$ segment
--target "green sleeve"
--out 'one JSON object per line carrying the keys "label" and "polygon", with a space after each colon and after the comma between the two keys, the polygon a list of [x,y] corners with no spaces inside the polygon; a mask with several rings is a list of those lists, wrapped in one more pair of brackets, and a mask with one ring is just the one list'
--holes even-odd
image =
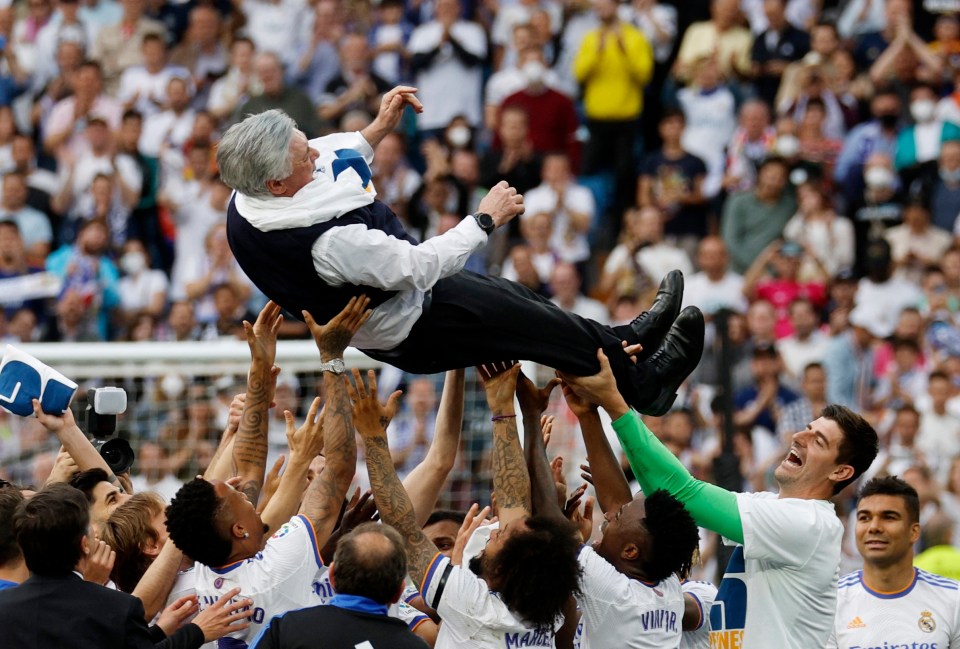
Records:
{"label": "green sleeve", "polygon": [[613,422],[613,426],[633,472],[646,495],[662,488],[681,501],[698,524],[738,543],[743,543],[743,530],[735,494],[717,486],[694,479],[680,462],[650,431],[642,422],[637,414],[632,410]]}

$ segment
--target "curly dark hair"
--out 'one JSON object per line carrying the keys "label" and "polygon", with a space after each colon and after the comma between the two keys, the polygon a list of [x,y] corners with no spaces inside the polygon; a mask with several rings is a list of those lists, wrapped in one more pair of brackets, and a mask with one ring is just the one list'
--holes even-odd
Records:
{"label": "curly dark hair", "polygon": [[879,442],[877,434],[873,427],[860,415],[846,407],[836,404],[830,404],[823,409],[819,416],[836,422],[844,436],[838,448],[837,463],[851,465],[855,471],[851,477],[834,485],[833,493],[837,494],[858,478],[871,466],[879,451]]}
{"label": "curly dark hair", "polygon": [[552,631],[571,595],[579,595],[582,571],[577,560],[579,537],[573,525],[566,520],[544,516],[531,516],[524,521],[526,529],[518,530],[508,537],[490,565],[491,577],[499,586],[499,594],[508,608],[539,631]]}
{"label": "curly dark hair", "polygon": [[659,581],[675,573],[683,580],[687,577],[691,568],[694,552],[698,549],[699,539],[698,526],[680,501],[664,490],[659,490],[646,497],[644,504],[646,517],[642,519],[651,539],[649,550],[646,555],[643,567],[644,572],[648,579]]}
{"label": "curly dark hair", "polygon": [[232,545],[229,539],[224,537],[218,528],[217,520],[222,504],[211,483],[201,478],[196,478],[181,487],[166,510],[166,525],[170,538],[181,551],[194,560],[210,567],[222,566],[228,561]]}

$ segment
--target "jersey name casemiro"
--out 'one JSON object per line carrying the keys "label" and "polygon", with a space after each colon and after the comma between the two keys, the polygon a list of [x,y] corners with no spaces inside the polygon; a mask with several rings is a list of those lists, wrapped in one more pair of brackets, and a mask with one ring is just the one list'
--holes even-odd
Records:
{"label": "jersey name casemiro", "polygon": [[245,649],[250,641],[259,635],[261,627],[276,615],[320,603],[312,588],[315,577],[323,567],[312,524],[305,516],[296,516],[279,528],[267,542],[263,551],[248,559],[218,568],[196,564],[196,590],[201,610],[211,605],[221,596],[235,587],[242,588],[236,599],[252,598],[254,607],[249,628],[226,636],[218,641],[218,649]]}
{"label": "jersey name casemiro", "polygon": [[882,593],[871,589],[863,583],[862,571],[852,572],[841,579],[838,586],[838,602],[833,634],[826,646],[830,649],[960,649],[960,583],[915,568],[914,579],[907,588],[895,593]]}

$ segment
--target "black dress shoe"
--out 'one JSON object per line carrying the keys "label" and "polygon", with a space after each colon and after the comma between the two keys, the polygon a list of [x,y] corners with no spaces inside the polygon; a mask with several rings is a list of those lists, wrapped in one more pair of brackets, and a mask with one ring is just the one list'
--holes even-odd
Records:
{"label": "black dress shoe", "polygon": [[629,324],[639,343],[643,345],[643,349],[637,356],[640,362],[649,358],[657,351],[664,337],[677,317],[680,310],[684,287],[684,280],[681,270],[672,270],[662,280],[656,296],[650,308],[639,315]]}
{"label": "black dress shoe", "polygon": [[662,343],[656,351],[644,364],[653,375],[659,380],[660,388],[659,394],[650,402],[633,404],[641,414],[661,416],[668,412],[677,396],[676,391],[690,373],[696,368],[702,356],[704,345],[704,319],[701,311],[696,306],[689,306],[682,311],[664,337]]}

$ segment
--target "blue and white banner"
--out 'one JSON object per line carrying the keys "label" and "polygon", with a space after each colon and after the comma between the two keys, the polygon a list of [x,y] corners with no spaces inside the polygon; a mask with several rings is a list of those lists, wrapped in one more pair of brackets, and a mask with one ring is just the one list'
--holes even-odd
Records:
{"label": "blue and white banner", "polygon": [[0,407],[14,414],[25,417],[33,414],[32,399],[39,399],[42,410],[46,413],[59,415],[65,412],[78,388],[77,384],[60,373],[32,356],[7,344],[0,366]]}

